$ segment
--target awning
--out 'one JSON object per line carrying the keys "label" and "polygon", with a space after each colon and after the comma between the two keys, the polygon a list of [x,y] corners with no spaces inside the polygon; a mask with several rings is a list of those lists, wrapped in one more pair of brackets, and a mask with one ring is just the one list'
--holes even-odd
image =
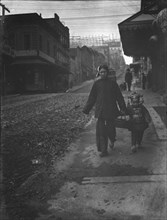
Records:
{"label": "awning", "polygon": [[122,22],[118,24],[120,34],[123,48],[124,52],[125,55],[130,56],[145,56],[149,55],[148,42],[153,33],[153,30],[152,23],[157,15],[154,13],[150,14],[150,13],[147,14],[141,11],[140,11]]}
{"label": "awning", "polygon": [[30,64],[28,65],[37,64],[44,65],[48,65],[50,64],[46,62],[36,58],[30,58],[32,59],[28,58],[29,59],[25,58],[27,59],[20,59],[16,60],[10,64],[13,66],[16,65],[23,65]]}
{"label": "awning", "polygon": [[137,61],[130,64],[131,65],[141,65],[142,63],[142,61]]}

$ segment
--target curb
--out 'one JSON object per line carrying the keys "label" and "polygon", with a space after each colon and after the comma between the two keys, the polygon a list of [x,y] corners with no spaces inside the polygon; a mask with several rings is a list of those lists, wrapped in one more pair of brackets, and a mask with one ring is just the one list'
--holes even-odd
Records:
{"label": "curb", "polygon": [[148,109],[148,110],[152,119],[153,124],[155,128],[156,133],[159,139],[159,140],[164,141],[166,141],[167,139],[167,129],[165,125],[161,119],[158,113],[151,107],[149,108]]}

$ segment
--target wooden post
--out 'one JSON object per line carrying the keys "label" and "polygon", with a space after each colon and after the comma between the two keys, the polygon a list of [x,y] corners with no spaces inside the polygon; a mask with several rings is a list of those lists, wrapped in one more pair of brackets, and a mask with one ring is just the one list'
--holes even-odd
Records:
{"label": "wooden post", "polygon": [[1,94],[4,94],[5,92],[5,77],[3,69],[3,64],[2,55],[4,40],[4,27],[5,11],[6,11],[10,12],[8,8],[5,7],[5,4],[4,6],[1,2],[0,5],[2,8],[2,13],[0,25],[0,77],[1,83],[0,81],[1,86],[0,84],[1,90]]}
{"label": "wooden post", "polygon": [[[1,19],[0,22],[0,82],[1,96],[4,91],[4,81],[3,64],[2,55],[4,39],[4,24],[5,10],[9,12],[10,12],[4,5],[0,3],[0,5],[2,8],[2,16],[0,18]],[[0,218],[4,220],[8,220],[8,217],[6,211],[6,206],[4,194],[4,187],[3,182],[4,178],[3,161],[3,153],[4,155],[3,143],[1,144],[0,161],[0,190],[2,195],[0,195],[1,199],[0,204]]]}

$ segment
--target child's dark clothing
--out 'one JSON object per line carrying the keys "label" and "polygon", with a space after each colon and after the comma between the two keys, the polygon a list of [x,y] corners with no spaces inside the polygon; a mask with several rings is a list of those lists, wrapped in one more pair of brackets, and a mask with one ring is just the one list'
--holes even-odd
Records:
{"label": "child's dark clothing", "polygon": [[137,106],[139,107],[129,106],[127,107],[129,115],[130,115],[129,130],[137,130],[135,131],[145,130],[148,126],[148,124],[150,120],[150,116],[148,112],[148,111],[143,104],[141,105]]}
{"label": "child's dark clothing", "polygon": [[130,115],[129,125],[129,129],[131,132],[131,134],[132,148],[135,149],[141,145],[142,140],[145,129],[149,128],[148,127],[149,122],[151,121],[151,118],[148,111],[144,105],[143,104],[139,104],[135,103],[136,104],[129,105],[127,106],[129,117]]}

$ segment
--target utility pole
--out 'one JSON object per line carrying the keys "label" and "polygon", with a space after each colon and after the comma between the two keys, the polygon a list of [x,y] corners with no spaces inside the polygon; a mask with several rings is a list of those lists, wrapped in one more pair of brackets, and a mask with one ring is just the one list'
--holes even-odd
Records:
{"label": "utility pole", "polygon": [[4,42],[4,23],[5,15],[5,11],[8,11],[10,13],[9,9],[5,7],[5,4],[4,6],[1,2],[0,5],[2,8],[2,16],[0,18],[1,19],[0,22],[0,78],[1,82],[0,83],[1,83],[0,88],[1,86],[1,94],[3,94],[5,90],[5,78],[3,70],[2,55],[3,46]]}
{"label": "utility pole", "polygon": [[[0,82],[1,96],[3,91],[4,93],[5,85],[5,81],[3,69],[2,53],[4,40],[4,25],[5,11],[8,11],[10,13],[9,9],[5,7],[6,6],[1,3],[0,4],[1,8],[2,6],[2,16],[0,16]],[[6,206],[4,194],[4,185],[3,181],[4,181],[3,159],[4,151],[3,147],[3,143],[1,143],[0,161],[0,189],[1,193],[0,198],[1,196],[0,205],[0,219],[7,220],[8,218],[6,211]]]}

